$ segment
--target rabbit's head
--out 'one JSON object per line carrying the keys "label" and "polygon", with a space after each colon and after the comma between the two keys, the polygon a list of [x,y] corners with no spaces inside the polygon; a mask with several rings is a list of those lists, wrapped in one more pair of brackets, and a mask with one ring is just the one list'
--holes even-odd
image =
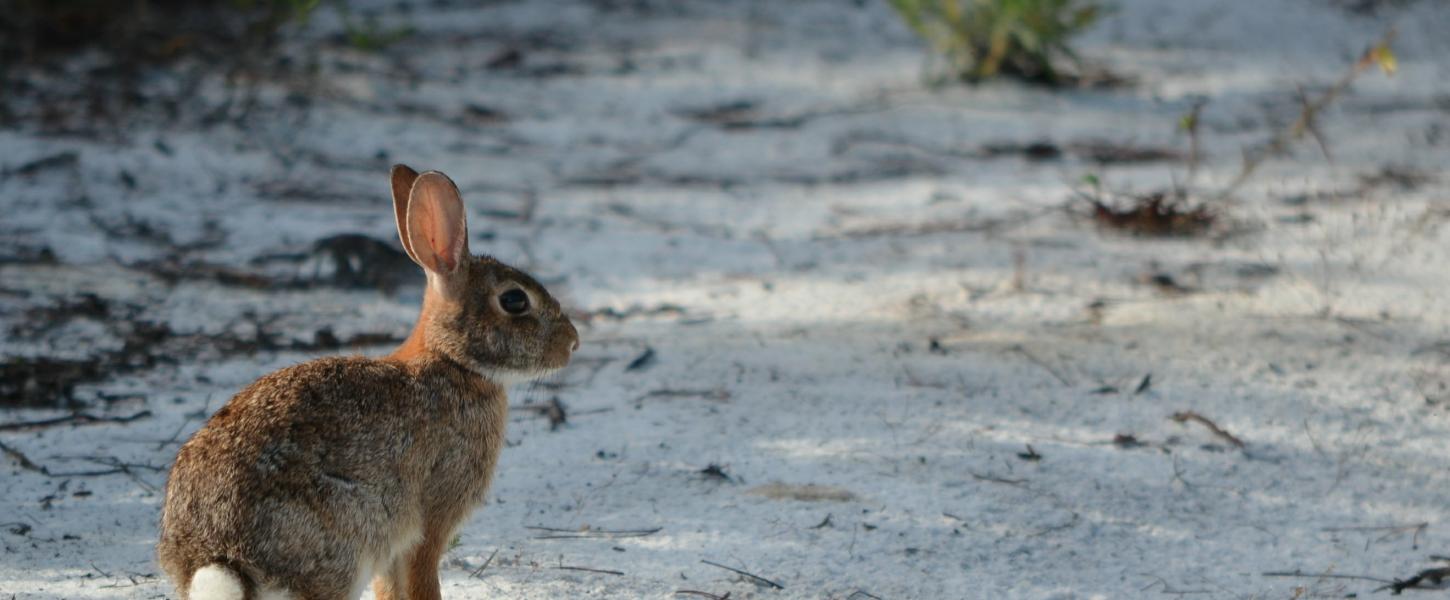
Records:
{"label": "rabbit's head", "polygon": [[466,215],[458,189],[448,177],[436,170],[419,174],[406,166],[396,165],[392,172],[393,200],[400,238],[407,254],[426,271],[427,281],[422,313],[413,334],[393,356],[404,357],[431,350],[502,384],[538,377],[564,367],[579,344],[578,333],[557,302],[542,285],[527,274],[487,256],[472,256],[468,251]]}

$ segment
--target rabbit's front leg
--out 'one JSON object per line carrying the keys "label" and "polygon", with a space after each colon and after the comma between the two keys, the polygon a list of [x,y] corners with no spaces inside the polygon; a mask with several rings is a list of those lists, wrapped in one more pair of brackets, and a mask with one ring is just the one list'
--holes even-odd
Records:
{"label": "rabbit's front leg", "polygon": [[430,527],[421,540],[410,549],[400,554],[389,568],[374,579],[375,600],[442,600],[438,572],[439,561],[447,548],[448,534],[453,528]]}
{"label": "rabbit's front leg", "polygon": [[406,559],[409,553],[405,553],[375,577],[372,584],[376,600],[406,600]]}

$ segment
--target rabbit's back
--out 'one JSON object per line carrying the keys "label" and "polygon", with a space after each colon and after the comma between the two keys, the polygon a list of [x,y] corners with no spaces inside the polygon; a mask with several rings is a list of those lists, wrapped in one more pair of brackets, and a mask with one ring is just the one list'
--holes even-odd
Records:
{"label": "rabbit's back", "polygon": [[341,590],[357,586],[359,573],[376,568],[419,538],[430,519],[467,513],[482,499],[503,438],[508,406],[502,390],[444,359],[407,363],[351,357],[319,359],[270,374],[240,392],[182,447],[169,479],[159,554],[164,568],[183,581],[205,564],[223,563],[246,574],[259,584],[292,588],[301,578]]}

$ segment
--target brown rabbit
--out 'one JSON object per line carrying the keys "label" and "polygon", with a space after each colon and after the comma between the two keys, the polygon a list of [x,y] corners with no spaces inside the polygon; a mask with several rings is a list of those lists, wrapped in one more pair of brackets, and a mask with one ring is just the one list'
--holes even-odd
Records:
{"label": "brown rabbit", "polygon": [[340,357],[318,359],[267,375],[233,397],[181,449],[169,476],[158,547],[159,559],[184,600],[259,600],[271,598],[326,600],[357,598],[371,577],[379,600],[437,600],[440,595],[437,565],[454,531],[484,498],[504,437],[507,414],[506,384],[563,368],[578,345],[578,334],[554,298],[531,276],[491,259],[468,254],[465,211],[457,188],[445,175],[397,166],[391,171],[394,208],[403,247],[428,275],[423,307],[414,331],[396,351],[384,358]]}

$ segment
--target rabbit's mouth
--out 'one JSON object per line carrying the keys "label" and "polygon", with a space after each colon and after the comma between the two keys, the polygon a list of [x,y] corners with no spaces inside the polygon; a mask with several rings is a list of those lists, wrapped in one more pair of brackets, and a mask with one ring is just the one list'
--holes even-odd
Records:
{"label": "rabbit's mouth", "polygon": [[469,369],[496,384],[505,387],[546,377],[559,371],[568,365],[580,345],[578,333],[571,324],[565,321],[563,330],[554,332],[541,352],[531,348],[516,349],[500,353],[503,359],[496,361],[488,359],[489,354],[485,353],[470,355],[459,361]]}
{"label": "rabbit's mouth", "polygon": [[495,368],[486,368],[479,366],[474,369],[483,377],[500,386],[506,387],[543,378],[558,372],[563,367],[542,368],[522,370],[494,367]]}

